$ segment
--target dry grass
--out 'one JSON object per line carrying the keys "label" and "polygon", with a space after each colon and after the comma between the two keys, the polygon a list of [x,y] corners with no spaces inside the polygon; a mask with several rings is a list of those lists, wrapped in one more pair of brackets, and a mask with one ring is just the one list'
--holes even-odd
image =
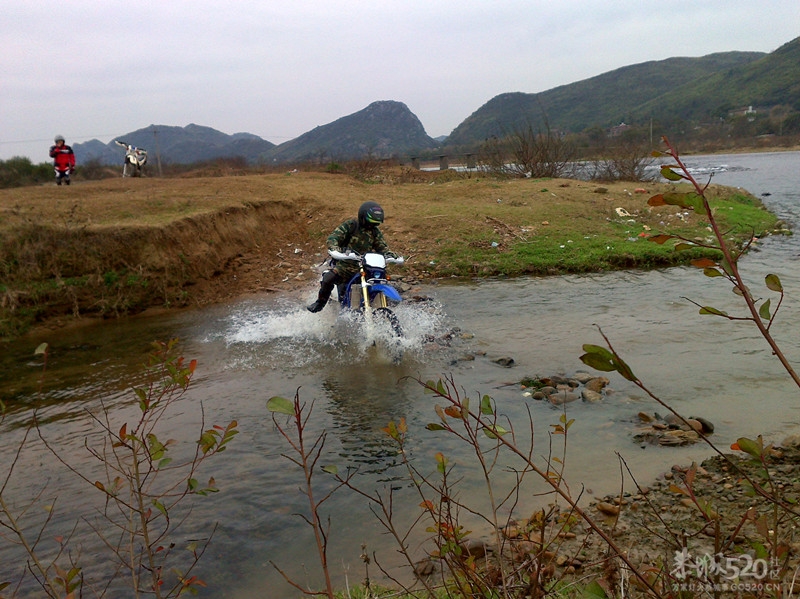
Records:
{"label": "dry grass", "polygon": [[[634,183],[607,184],[608,192],[603,194],[592,193],[599,185],[569,180],[551,180],[547,181],[475,179],[463,178],[437,183],[438,173],[430,174],[428,183],[401,185],[363,183],[349,177],[316,173],[291,174],[187,179],[115,179],[84,183],[67,187],[46,186],[0,190],[0,234],[23,222],[35,222],[39,224],[100,227],[164,226],[175,220],[265,201],[290,201],[301,211],[310,210],[315,216],[332,218],[325,229],[354,213],[363,201],[373,199],[383,204],[387,212],[386,229],[420,230],[426,233],[441,231],[442,223],[447,227],[480,223],[484,215],[509,220],[520,226],[538,226],[543,221],[552,221],[577,215],[597,216],[598,209],[611,211],[619,205],[632,212],[643,209],[642,195],[633,195]],[[649,192],[665,187],[649,185]]]}

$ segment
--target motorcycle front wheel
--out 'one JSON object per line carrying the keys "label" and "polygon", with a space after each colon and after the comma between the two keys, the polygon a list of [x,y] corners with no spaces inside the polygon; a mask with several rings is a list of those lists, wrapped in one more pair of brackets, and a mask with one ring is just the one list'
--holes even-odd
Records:
{"label": "motorcycle front wheel", "polygon": [[380,307],[373,310],[373,314],[376,322],[383,322],[387,324],[396,337],[402,337],[402,329],[396,316],[389,307]]}

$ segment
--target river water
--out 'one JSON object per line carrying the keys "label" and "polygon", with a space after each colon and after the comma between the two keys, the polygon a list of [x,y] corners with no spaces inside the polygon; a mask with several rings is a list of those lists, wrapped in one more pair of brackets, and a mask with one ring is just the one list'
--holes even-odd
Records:
{"label": "river water", "polygon": [[[20,341],[0,361],[0,391],[10,410],[1,425],[0,475],[4,475],[35,405],[45,437],[80,466],[91,469],[82,444],[97,434],[88,415],[104,405],[119,424],[135,414],[134,385],[152,340],[179,337],[183,356],[199,360],[194,382],[167,420],[170,436],[189,445],[202,424],[238,421],[240,433],[228,449],[207,466],[222,491],[197,503],[180,540],[205,536],[217,522],[217,531],[198,571],[209,586],[199,596],[241,598],[298,596],[269,563],[278,565],[302,584],[320,585],[312,532],[297,514],[308,512],[299,489],[303,475],[282,456],[289,451],[274,427],[265,402],[274,395],[314,402],[308,434],[328,433],[322,463],[358,467],[357,484],[367,490],[395,488],[399,523],[416,514],[418,499],[409,494],[397,452],[381,430],[391,419],[409,421],[409,449],[422,472],[435,472],[434,453],[442,451],[453,461],[462,497],[483,508],[485,494],[467,450],[424,426],[436,420],[432,400],[416,381],[451,375],[461,392],[475,399],[487,393],[523,432],[529,410],[534,423],[535,456],[549,453],[548,429],[559,421],[562,410],[527,398],[515,382],[526,376],[542,376],[588,370],[579,360],[584,343],[602,344],[601,329],[645,385],[684,414],[705,417],[716,425],[714,437],[723,448],[741,435],[778,439],[800,431],[800,396],[753,327],[699,314],[691,300],[736,314],[742,309],[727,285],[690,267],[650,271],[428,284],[412,291],[432,301],[402,303],[397,312],[406,334],[399,362],[365,339],[359,326],[340,317],[332,307],[315,316],[302,308],[317,290],[306,288],[291,296],[266,295],[199,311],[107,323]],[[585,499],[620,489],[620,454],[639,481],[645,484],[674,464],[703,459],[711,453],[706,446],[669,448],[633,443],[636,413],[659,411],[657,404],[612,372],[611,393],[601,404],[567,404],[567,417],[575,419],[567,445],[566,478],[575,493],[583,487]],[[745,187],[795,228],[800,224],[800,152],[689,157],[687,162],[701,178],[713,174],[714,183]],[[387,565],[397,564],[396,553],[363,499],[340,490],[324,506],[322,513],[331,520],[329,559],[337,586],[358,583],[365,575],[359,557],[363,542]],[[740,264],[755,294],[770,295],[762,283],[766,273],[778,273],[788,293],[772,331],[793,364],[799,364],[800,241],[795,235],[764,239]],[[29,445],[5,489],[21,505],[43,488],[42,504],[58,496],[50,535],[64,534],[98,491],[68,475],[37,443]],[[25,557],[0,537],[0,582]],[[86,532],[75,534],[88,561],[109,559]],[[544,489],[535,480],[525,491],[521,511],[531,510],[548,499],[533,495]],[[41,341],[50,343],[51,355],[43,381],[41,360],[32,356]],[[505,356],[514,358],[514,368],[503,368],[492,360]],[[498,473],[495,485],[511,485],[512,474]],[[319,473],[320,493],[331,488],[329,478]]]}

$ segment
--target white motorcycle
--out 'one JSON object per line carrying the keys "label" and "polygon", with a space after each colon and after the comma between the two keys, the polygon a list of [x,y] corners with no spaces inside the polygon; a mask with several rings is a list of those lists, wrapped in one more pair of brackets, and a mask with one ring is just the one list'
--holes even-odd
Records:
{"label": "white motorcycle", "polygon": [[147,161],[147,152],[141,149],[122,141],[115,140],[116,144],[126,149],[125,160],[123,170],[123,177],[134,176],[142,176],[142,170]]}

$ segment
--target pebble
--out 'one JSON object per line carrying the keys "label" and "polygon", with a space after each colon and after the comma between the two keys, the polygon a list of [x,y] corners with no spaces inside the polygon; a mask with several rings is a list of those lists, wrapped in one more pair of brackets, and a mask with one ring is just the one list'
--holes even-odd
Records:
{"label": "pebble", "polygon": [[697,419],[687,419],[686,422],[694,431],[698,432],[702,432],[704,427],[703,426]]}
{"label": "pebble", "polygon": [[588,381],[585,385],[586,389],[588,389],[597,393],[601,393],[604,388],[610,383],[609,379],[602,377],[597,377]]}
{"label": "pebble", "polygon": [[[554,375],[547,377],[524,377],[521,382],[524,397],[531,397],[535,400],[548,400],[553,406],[560,406],[581,399],[585,402],[592,404],[601,402],[608,397],[613,397],[614,391],[608,388],[610,382],[608,378],[581,371],[572,376]],[[708,435],[714,432],[714,425],[705,418],[694,416],[685,419],[670,412],[662,418],[658,413],[637,412],[637,422],[646,425],[633,435],[633,440],[644,448],[647,444],[660,445],[665,447],[690,445],[699,441],[701,435]],[[491,361],[505,367],[511,367],[515,365],[513,358],[501,357]],[[800,435],[796,443],[800,443]]]}
{"label": "pebble", "polygon": [[588,388],[581,389],[581,396],[584,401],[590,403],[600,402],[603,398],[601,394]]}
{"label": "pebble", "polygon": [[580,397],[576,394],[571,392],[565,391],[558,391],[549,396],[549,401],[554,405],[561,405],[575,401]]}
{"label": "pebble", "polygon": [[692,417],[692,420],[699,422],[702,426],[702,432],[705,434],[710,434],[714,432],[715,428],[713,424],[705,418],[699,417]]}
{"label": "pebble", "polygon": [[620,507],[607,502],[599,502],[596,506],[597,510],[604,514],[609,515],[618,515],[620,512]]}

